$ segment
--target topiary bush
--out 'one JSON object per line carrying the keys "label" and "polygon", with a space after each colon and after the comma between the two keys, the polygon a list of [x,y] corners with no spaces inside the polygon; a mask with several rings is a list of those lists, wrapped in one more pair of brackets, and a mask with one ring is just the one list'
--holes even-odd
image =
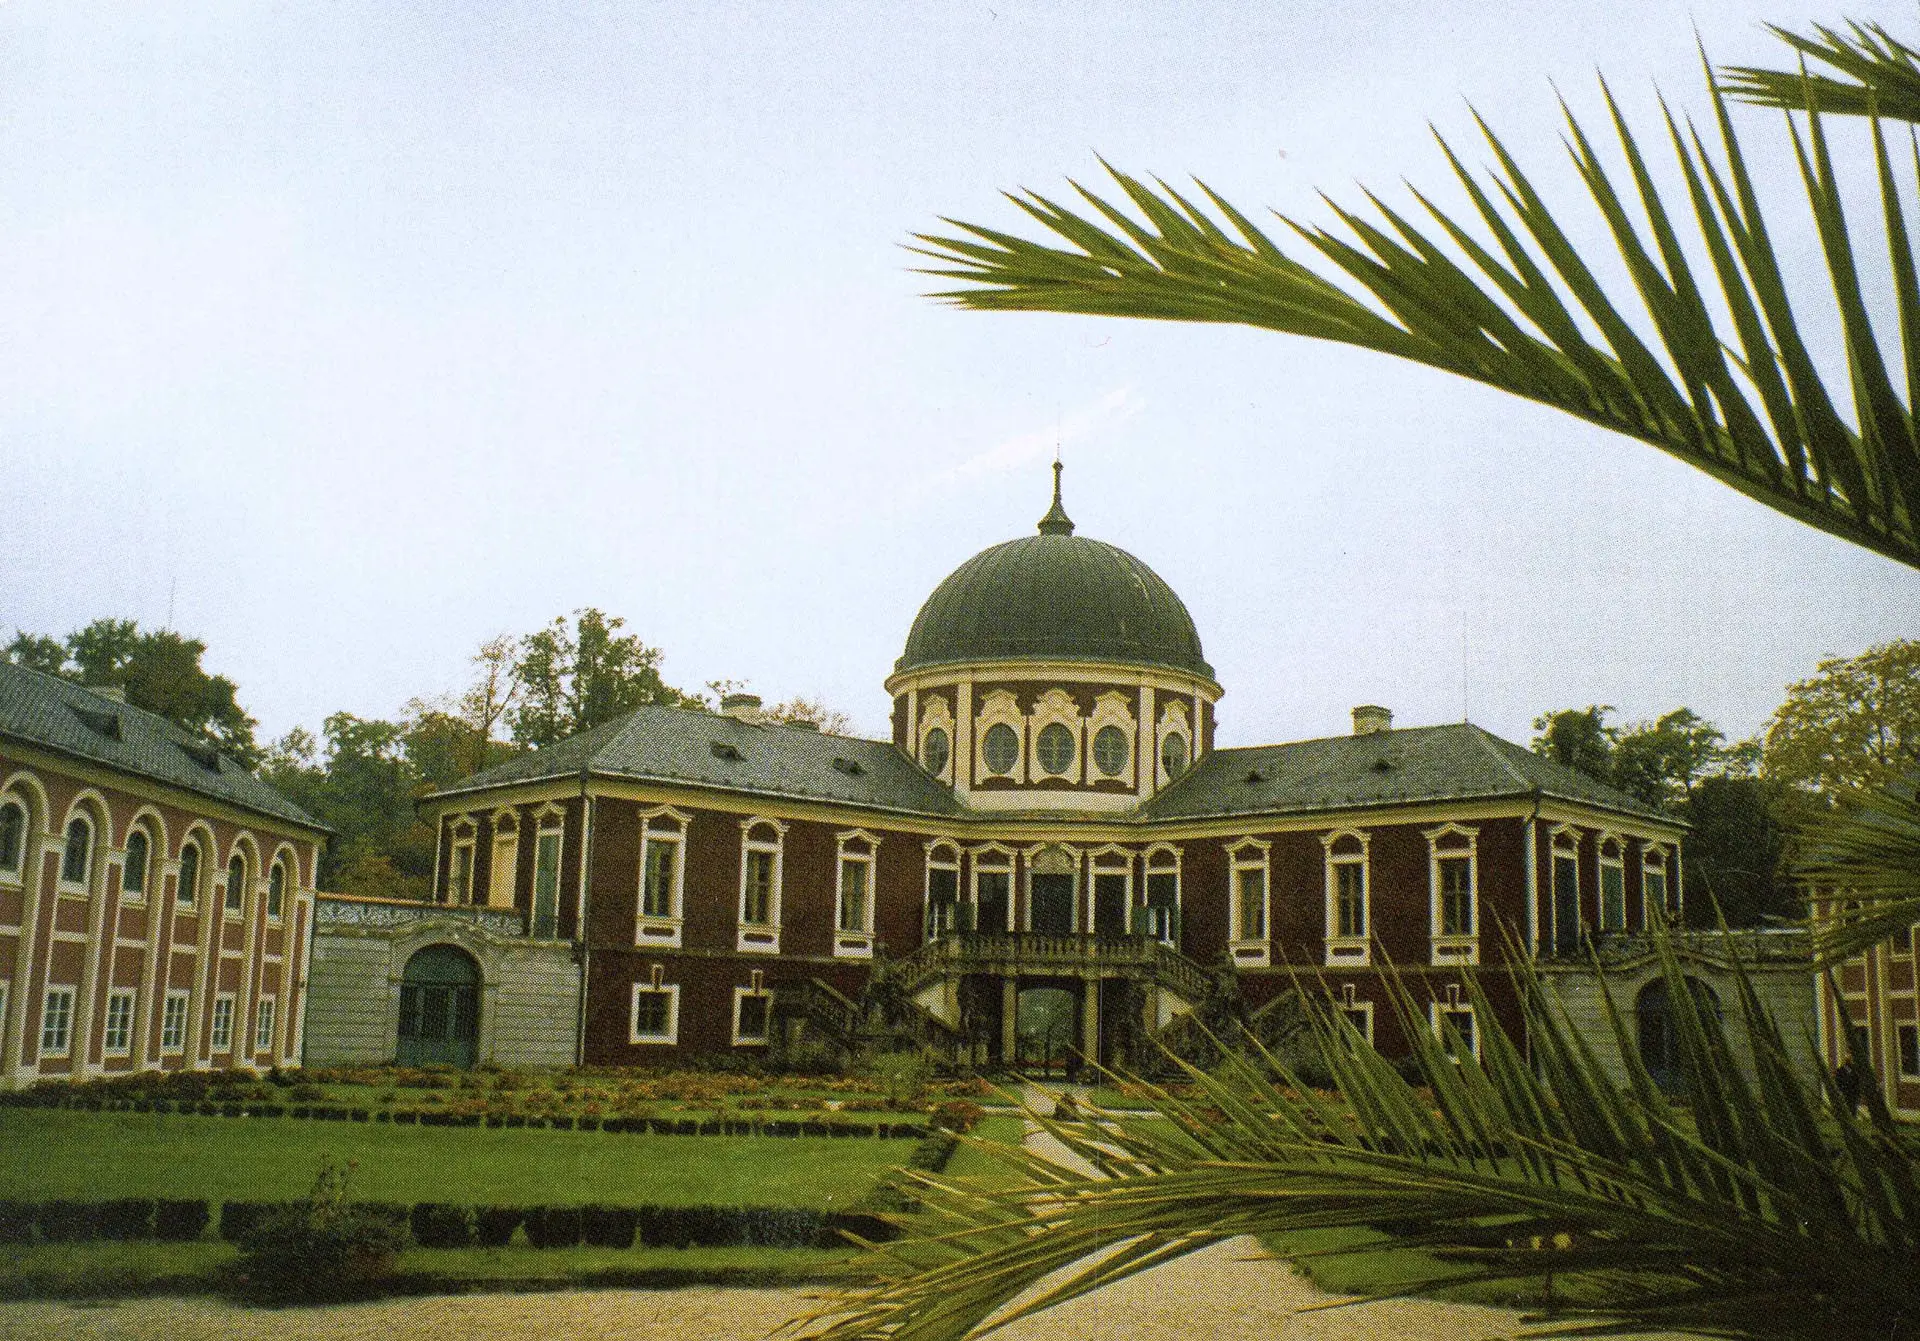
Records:
{"label": "topiary bush", "polygon": [[98,1237],[109,1240],[127,1241],[151,1238],[154,1234],[155,1202],[149,1198],[127,1198],[101,1202],[98,1207]]}
{"label": "topiary bush", "polygon": [[529,1243],[536,1248],[557,1248],[577,1246],[581,1242],[582,1220],[580,1207],[538,1207],[525,1210],[523,1223]]}
{"label": "topiary bush", "polygon": [[507,1246],[524,1219],[524,1211],[517,1207],[484,1206],[475,1209],[475,1241],[479,1246],[496,1248]]}
{"label": "topiary bush", "polygon": [[634,1209],[602,1206],[590,1206],[581,1208],[581,1240],[589,1246],[619,1249],[627,1249],[633,1246],[638,1225],[638,1211]]}
{"label": "topiary bush", "polygon": [[203,1234],[211,1219],[211,1207],[206,1199],[161,1199],[155,1202],[153,1220],[154,1236],[162,1241],[183,1242],[196,1240]]}
{"label": "topiary bush", "polygon": [[410,1216],[410,1225],[413,1238],[418,1245],[425,1248],[462,1248],[472,1246],[475,1240],[476,1216],[472,1208],[458,1205],[424,1202],[413,1205]]}
{"label": "topiary bush", "polygon": [[0,1243],[25,1243],[31,1241],[38,1208],[34,1203],[10,1200],[0,1200]]}
{"label": "topiary bush", "polygon": [[100,1204],[65,1200],[51,1200],[41,1204],[37,1220],[41,1234],[48,1242],[74,1242],[89,1241],[99,1237],[100,1219]]}
{"label": "topiary bush", "polygon": [[353,1162],[343,1168],[325,1160],[307,1198],[267,1214],[241,1240],[242,1253],[237,1265],[243,1289],[255,1297],[308,1300],[356,1298],[376,1293],[393,1271],[399,1252],[410,1243],[405,1217],[394,1215],[394,1208],[355,1203],[348,1194]]}

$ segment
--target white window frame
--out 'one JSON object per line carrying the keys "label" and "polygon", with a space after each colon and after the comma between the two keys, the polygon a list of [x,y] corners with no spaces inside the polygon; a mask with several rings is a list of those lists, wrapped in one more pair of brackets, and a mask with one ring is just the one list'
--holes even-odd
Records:
{"label": "white window frame", "polygon": [[[1272,922],[1271,918],[1272,888],[1269,841],[1246,837],[1228,845],[1226,849],[1229,861],[1229,956],[1235,967],[1267,967],[1271,960]],[[1262,892],[1261,923],[1263,935],[1258,941],[1243,937],[1243,872],[1259,872]]]}
{"label": "white window frame", "polygon": [[[267,886],[264,902],[266,916],[269,923],[278,924],[284,920],[291,881],[288,859],[278,855],[269,866],[267,876]],[[277,899],[274,888],[277,877],[279,884]]]}
{"label": "white window frame", "polygon": [[1477,1061],[1482,1055],[1482,1028],[1475,1009],[1471,1003],[1450,999],[1446,1000],[1435,1000],[1429,1004],[1429,1017],[1434,1039],[1445,1047],[1444,1025],[1448,1016],[1464,1016],[1471,1022],[1472,1034],[1472,1055]]}
{"label": "white window frame", "polygon": [[[98,829],[92,817],[83,812],[77,811],[69,816],[61,831],[61,852],[57,872],[56,887],[59,894],[83,896],[90,892],[96,859],[98,854]],[[81,876],[77,881],[68,876],[68,855],[71,844],[73,826],[77,823],[85,825],[87,844]]]}
{"label": "white window frame", "polygon": [[[1183,701],[1173,700],[1163,706],[1154,735],[1154,773],[1157,785],[1163,788],[1192,769],[1197,760],[1196,735],[1189,721],[1188,709]],[[1165,764],[1165,749],[1169,735],[1177,733],[1183,738],[1185,761],[1178,775],[1171,774]]]}
{"label": "white window frame", "polygon": [[[185,989],[168,990],[163,1000],[160,1041],[162,1056],[184,1054],[190,1014],[190,992]],[[169,1039],[170,1027],[173,1037]]]}
{"label": "white window frame", "polygon": [[[944,697],[936,695],[924,700],[917,731],[915,758],[936,780],[951,784],[957,763],[958,739],[953,713]],[[942,768],[937,771],[926,767],[927,739],[933,730],[944,731],[947,742],[947,758]]]}
{"label": "white window frame", "polygon": [[[969,875],[967,883],[968,905],[972,910],[973,929],[976,933],[1005,935],[1012,930],[1017,916],[1016,853],[1000,844],[988,844],[970,850]],[[1005,925],[988,928],[981,926],[979,916],[981,875],[1005,875],[1007,883],[1007,921]]]}
{"label": "white window frame", "polygon": [[[1920,1069],[1908,1069],[1908,1050],[1905,1045],[1903,1033],[1912,1032],[1916,1039],[1915,1053],[1920,1053],[1920,1024],[1912,1021],[1895,1022],[1893,1039],[1894,1069],[1901,1080],[1920,1080]],[[1915,1060],[1920,1062],[1920,1055]]]}
{"label": "white window frame", "polygon": [[1173,880],[1174,898],[1172,913],[1165,926],[1149,933],[1163,945],[1178,946],[1183,909],[1183,884],[1182,851],[1178,846],[1162,843],[1150,847],[1143,855],[1143,872],[1139,894],[1141,907],[1146,910],[1155,907],[1149,902],[1153,877],[1171,875]]}
{"label": "white window frame", "polygon": [[131,1055],[133,1030],[136,1002],[135,989],[116,989],[109,990],[103,1024],[103,1056],[122,1057]]}
{"label": "white window frame", "polygon": [[[201,887],[205,879],[207,845],[192,834],[188,834],[181,844],[180,856],[176,861],[176,881],[174,907],[175,913],[198,912]],[[195,851],[190,880],[186,853],[190,847]]]}
{"label": "white window frame", "polygon": [[[40,1028],[39,1056],[43,1058],[63,1058],[71,1056],[72,1049],[76,992],[74,987],[54,985],[47,988],[43,998],[43,1006]],[[59,1025],[57,1034],[52,1032],[56,1019]]]}
{"label": "white window frame", "polygon": [[489,848],[489,871],[487,907],[510,909],[515,906],[521,823],[518,813],[509,808],[496,812],[492,820],[493,830]]}
{"label": "white window frame", "polygon": [[[1057,687],[1049,689],[1039,697],[1029,718],[1026,734],[1028,778],[1036,782],[1049,780],[1078,784],[1087,777],[1086,741],[1083,730],[1084,724],[1077,702],[1064,690]],[[1072,755],[1067,768],[1057,773],[1044,769],[1040,757],[1040,738],[1043,731],[1054,724],[1062,727],[1072,741]]]}
{"label": "white window frame", "polygon": [[[1625,933],[1629,925],[1629,908],[1625,877],[1626,865],[1626,840],[1618,834],[1605,832],[1600,835],[1597,847],[1597,863],[1598,879],[1597,902],[1598,925],[1601,932]],[[1618,881],[1619,899],[1617,924],[1609,919],[1607,884],[1610,871]]]}
{"label": "white window frame", "polygon": [[470,817],[463,817],[453,825],[449,853],[447,904],[451,906],[471,906],[474,887],[474,868],[477,857],[477,826]]}
{"label": "white window frame", "polygon": [[566,811],[556,803],[548,803],[535,816],[533,822],[535,828],[527,926],[530,935],[538,935],[540,899],[540,850],[549,837],[553,839],[553,935],[557,936],[564,899],[564,866],[566,831]]}
{"label": "white window frame", "polygon": [[1089,933],[1097,929],[1098,887],[1100,877],[1121,876],[1124,881],[1122,904],[1123,912],[1122,936],[1132,934],[1133,914],[1136,886],[1134,867],[1134,854],[1131,850],[1114,845],[1107,845],[1088,853],[1082,926]]}
{"label": "white window frame", "polygon": [[236,1007],[236,999],[233,993],[221,993],[214,999],[209,1032],[209,1047],[212,1054],[219,1055],[231,1052],[233,1047],[233,1024]]}
{"label": "white window frame", "polygon": [[[629,1012],[630,1044],[677,1045],[680,997],[680,985],[663,983],[661,967],[653,966],[651,981],[633,983]],[[666,1030],[660,1034],[640,1034],[638,1027],[638,1005],[642,993],[665,995],[668,1002]]]}
{"label": "white window frame", "polygon": [[[1342,995],[1331,1002],[1336,1018],[1352,1023],[1368,1045],[1372,1047],[1375,1036],[1375,1003],[1370,1000],[1357,1000],[1355,984],[1348,982],[1341,985]],[[1355,1017],[1360,1017],[1360,1022],[1355,1022]]]}
{"label": "white window frame", "polygon": [[1582,908],[1581,831],[1573,824],[1558,824],[1550,830],[1548,862],[1547,894],[1551,932],[1550,944],[1557,954],[1562,943],[1564,929],[1558,925],[1560,906],[1558,879],[1560,860],[1570,860],[1572,867],[1572,897],[1570,901],[1578,922],[1572,941],[1575,946],[1586,944],[1588,934]]}
{"label": "white window frame", "polygon": [[[772,1037],[772,991],[763,985],[761,973],[755,971],[751,986],[733,988],[733,1002],[731,1036],[732,1045],[737,1047],[769,1045]],[[765,1014],[763,1018],[764,1032],[758,1037],[744,1035],[741,1030],[742,1003],[749,998],[760,999],[766,1003]]]}
{"label": "white window frame", "polygon": [[[156,867],[155,856],[157,846],[154,833],[145,822],[137,822],[129,828],[121,856],[121,901],[129,906],[140,906],[145,904],[154,879]],[[146,851],[145,862],[138,865],[141,887],[137,890],[129,890],[127,883],[127,873],[137,868],[131,857],[136,836],[144,843]]]}
{"label": "white window frame", "polygon": [[11,867],[0,866],[0,884],[23,885],[29,850],[33,844],[33,811],[24,798],[14,792],[0,793],[0,810],[16,809],[20,816],[18,861]]}
{"label": "white window frame", "polygon": [[[742,846],[738,895],[736,906],[736,950],[745,953],[776,954],[780,951],[782,912],[784,838],[789,825],[768,817],[758,816],[741,821]],[[753,854],[763,854],[771,857],[771,883],[768,902],[769,920],[763,923],[747,922],[748,875]],[[757,836],[769,832],[771,837]]]}
{"label": "white window frame", "polygon": [[[882,839],[863,828],[837,832],[836,839],[834,921],[834,957],[869,959],[873,956],[876,936],[878,891],[877,884],[877,853]],[[865,867],[864,928],[847,928],[842,924],[848,866]],[[855,844],[866,846],[864,853],[852,849]]]}
{"label": "white window frame", "polygon": [[274,995],[263,995],[256,1004],[252,1053],[271,1053],[274,1045],[274,1033],[277,1022],[277,1001]]}
{"label": "white window frame", "polygon": [[[1362,830],[1340,829],[1321,836],[1324,854],[1325,932],[1324,963],[1330,967],[1368,967],[1371,963],[1373,920],[1371,911],[1370,834]],[[1339,872],[1346,868],[1357,868],[1360,874],[1360,898],[1363,933],[1357,936],[1340,934],[1339,914]],[[1336,852],[1334,848],[1349,840],[1359,843],[1360,852]]]}
{"label": "white window frame", "polygon": [[[1026,764],[1030,748],[1026,730],[1026,719],[1019,709],[1017,700],[1011,692],[996,689],[987,693],[975,718],[973,736],[975,779],[1002,779],[1017,783],[1027,782]],[[996,772],[988,766],[985,753],[987,733],[996,725],[1007,725],[1015,735],[1016,747],[1012,767],[1006,772]]]}
{"label": "white window frame", "polygon": [[[1660,916],[1671,920],[1677,918],[1681,912],[1676,896],[1678,891],[1672,880],[1671,866],[1664,844],[1643,841],[1640,852],[1643,919],[1650,917],[1656,908]],[[1648,897],[1648,880],[1658,878],[1661,888],[1658,901]]]}
{"label": "white window frame", "polygon": [[[684,926],[686,851],[690,834],[691,816],[670,806],[662,806],[640,811],[641,837],[636,889],[636,945],[649,948],[672,948],[681,946]],[[673,890],[666,915],[647,913],[647,880],[654,846],[669,844],[673,847]]]}
{"label": "white window frame", "polygon": [[[959,931],[960,909],[966,904],[965,891],[961,882],[961,850],[956,840],[940,839],[925,843],[926,857],[923,878],[923,937],[928,941]],[[953,926],[937,927],[933,924],[932,874],[936,871],[951,871],[954,878],[952,913]]]}
{"label": "white window frame", "polygon": [[[1084,734],[1086,756],[1084,774],[1089,782],[1103,781],[1121,783],[1130,789],[1134,786],[1137,752],[1137,727],[1128,698],[1114,690],[1099,695],[1087,720]],[[1119,730],[1126,744],[1125,756],[1120,771],[1110,774],[1101,770],[1094,756],[1094,742],[1100,731],[1108,727]]]}
{"label": "white window frame", "polygon": [[[1477,965],[1480,961],[1480,929],[1478,913],[1478,879],[1477,828],[1452,823],[1423,831],[1429,846],[1430,909],[1430,963],[1434,965]],[[1468,876],[1468,931],[1450,935],[1444,931],[1444,900],[1443,861],[1466,860]]]}

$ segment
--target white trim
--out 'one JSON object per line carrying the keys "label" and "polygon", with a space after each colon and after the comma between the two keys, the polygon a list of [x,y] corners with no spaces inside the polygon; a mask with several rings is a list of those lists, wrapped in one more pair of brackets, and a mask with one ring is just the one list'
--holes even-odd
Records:
{"label": "white trim", "polygon": [[1430,1024],[1435,1040],[1446,1046],[1443,1025],[1445,1016],[1464,1016],[1469,1021],[1471,1032],[1472,1055],[1477,1059],[1482,1055],[1481,1041],[1482,1033],[1474,1006],[1469,1002],[1433,1000],[1429,1005]]}
{"label": "white trim", "polygon": [[[760,975],[755,973],[753,986],[734,988],[731,1028],[731,1042],[733,1046],[765,1046],[771,1042],[772,1032],[772,991],[760,985]],[[766,1004],[763,1020],[764,1032],[756,1037],[743,1035],[740,1028],[742,1004],[748,998],[762,999]]]}
{"label": "white trim", "polygon": [[[949,839],[934,839],[924,843],[922,929],[923,939],[929,940],[958,930],[959,910],[965,901],[961,880],[962,849],[957,841]],[[932,918],[934,903],[931,878],[935,870],[952,872],[953,878],[953,893],[951,910],[952,926],[934,926]]]}
{"label": "white trim", "polygon": [[[187,1040],[186,1036],[192,995],[188,989],[168,989],[163,999],[160,1035],[160,1049],[162,1056],[182,1055],[186,1052]],[[169,1019],[176,1011],[176,1002],[178,1019]],[[174,1037],[169,1041],[170,1027]]]}
{"label": "white trim", "polygon": [[[1086,753],[1083,729],[1084,725],[1077,702],[1063,689],[1055,687],[1047,690],[1037,700],[1029,717],[1026,735],[1028,755],[1027,762],[1028,778],[1034,781],[1056,780],[1077,784],[1086,777]],[[1041,734],[1051,726],[1060,726],[1069,739],[1071,752],[1067,768],[1052,773],[1043,766],[1040,756]]]}
{"label": "white trim", "polygon": [[[1011,932],[1016,915],[1017,893],[1014,879],[1018,865],[1015,850],[997,843],[989,843],[969,848],[969,877],[967,882],[968,904],[973,910],[973,930],[977,932]],[[1007,920],[1005,925],[988,928],[981,926],[979,916],[979,893],[980,879],[983,874],[1005,875],[1006,879]],[[991,858],[995,864],[982,868],[982,858]],[[996,864],[1003,859],[1005,866]]]}
{"label": "white trim", "polygon": [[1171,874],[1174,884],[1173,916],[1155,937],[1164,944],[1177,947],[1183,910],[1183,868],[1182,849],[1177,845],[1162,842],[1151,845],[1143,852],[1140,898],[1142,908],[1155,907],[1150,901],[1153,877]]}
{"label": "white trim", "polygon": [[[1108,691],[1096,696],[1093,711],[1086,720],[1085,735],[1087,760],[1085,774],[1089,781],[1118,782],[1132,789],[1136,771],[1134,763],[1137,753],[1137,724],[1130,709],[1127,696],[1117,691]],[[1095,743],[1101,731],[1108,728],[1119,730],[1125,743],[1121,770],[1110,774],[1100,768],[1095,755]]]}
{"label": "white trim", "polygon": [[[73,1037],[75,1021],[76,988],[70,985],[54,984],[44,990],[40,1024],[40,1041],[36,1056],[41,1059],[70,1057],[73,1052]],[[60,1024],[60,1032],[56,1038],[49,1038],[49,1022],[56,1017],[55,1004],[57,998],[65,1002],[57,1013]]]}
{"label": "white trim", "polygon": [[[1228,910],[1229,956],[1235,967],[1265,967],[1270,964],[1272,927],[1271,918],[1272,883],[1270,864],[1270,842],[1247,837],[1226,846],[1229,863],[1229,887]],[[1260,935],[1257,939],[1245,936],[1246,919],[1243,904],[1243,874],[1258,871],[1261,886]]]}
{"label": "white trim", "polygon": [[33,808],[29,799],[13,791],[10,782],[8,788],[0,793],[0,813],[11,807],[19,812],[18,854],[15,864],[10,867],[0,866],[0,885],[15,887],[23,885],[34,836]]}
{"label": "white trim", "polygon": [[[673,948],[681,945],[684,925],[685,867],[691,816],[670,806],[659,806],[640,812],[641,837],[636,887],[636,945],[651,948]],[[673,846],[672,890],[665,913],[647,913],[647,886],[651,850],[656,844]],[[652,826],[660,819],[667,825],[657,830]]]}
{"label": "white trim", "polygon": [[[1339,829],[1322,835],[1324,876],[1324,897],[1325,965],[1332,967],[1365,967],[1370,965],[1373,923],[1371,914],[1370,835],[1363,830]],[[1340,930],[1340,876],[1343,871],[1356,868],[1360,871],[1360,934],[1343,934]],[[1336,846],[1348,840],[1357,842],[1361,850],[1357,853],[1336,853]]]}
{"label": "white trim", "polygon": [[[128,987],[115,987],[108,991],[102,1033],[102,1052],[105,1057],[131,1057],[137,994],[136,989]],[[115,1005],[125,1006],[118,1027],[120,1038],[116,1044],[114,1036],[116,1028]]]}
{"label": "white trim", "polygon": [[1584,940],[1587,930],[1581,908],[1581,857],[1582,829],[1574,823],[1564,821],[1549,828],[1547,900],[1550,932],[1549,943],[1555,953],[1559,952],[1563,944],[1562,929],[1559,925],[1560,907],[1559,862],[1563,857],[1571,860],[1573,876],[1571,905],[1580,924],[1575,935],[1567,939],[1576,947]]}
{"label": "white trim", "polygon": [[[633,983],[629,1014],[630,1044],[676,1044],[679,1019],[680,985],[655,981],[644,983]],[[668,1000],[666,1028],[665,1033],[642,1035],[638,1029],[638,1006],[642,992],[665,994]]]}
{"label": "white trim", "polygon": [[1644,919],[1650,916],[1656,904],[1648,898],[1647,890],[1649,877],[1657,876],[1661,884],[1661,895],[1657,903],[1658,914],[1671,920],[1677,918],[1680,912],[1677,896],[1677,886],[1672,880],[1672,867],[1668,860],[1666,845],[1642,840],[1640,847],[1641,882],[1641,899]]}
{"label": "white trim", "polygon": [[[973,775],[976,782],[992,778],[999,778],[1021,783],[1027,782],[1026,767],[1028,748],[1025,717],[1021,714],[1016,697],[1006,690],[992,690],[986,694],[974,719],[972,735],[974,744]],[[996,772],[988,767],[985,754],[987,734],[997,725],[1006,725],[1015,736],[1016,750],[1009,770]]]}
{"label": "white trim", "polygon": [[[1479,869],[1476,828],[1450,823],[1423,831],[1429,846],[1430,963],[1434,965],[1477,965],[1480,961],[1480,927],[1478,915]],[[1463,932],[1448,933],[1445,928],[1443,861],[1466,861],[1467,873],[1467,929]]]}
{"label": "white trim", "polygon": [[1122,935],[1131,934],[1135,891],[1134,855],[1131,850],[1112,844],[1108,844],[1089,852],[1083,927],[1088,931],[1097,933],[1098,891],[1100,876],[1121,876],[1124,881],[1122,901]]}
{"label": "white trim", "polygon": [[[834,956],[840,958],[871,958],[874,951],[878,897],[877,880],[877,853],[882,839],[863,829],[844,830],[836,834],[835,893],[833,920]],[[850,869],[864,869],[864,896],[860,926],[847,926],[845,921],[847,880]],[[865,845],[865,853],[854,850],[856,845]]]}
{"label": "white trim", "polygon": [[[1188,720],[1189,714],[1185,702],[1178,700],[1169,700],[1162,709],[1154,738],[1154,768],[1157,785],[1163,788],[1192,768],[1197,758],[1194,730]],[[1166,749],[1170,736],[1177,733],[1183,738],[1185,750],[1185,761],[1177,775],[1166,767]]]}
{"label": "white trim", "polygon": [[255,1017],[252,1038],[254,1042],[249,1054],[272,1051],[278,1019],[277,995],[262,993],[255,1002]]}
{"label": "white trim", "polygon": [[[235,997],[232,992],[218,993],[214,999],[209,1027],[209,1050],[214,1055],[224,1055],[233,1052],[233,1032]],[[226,1008],[223,1019],[222,1005]]]}
{"label": "white trim", "polygon": [[[945,694],[935,693],[917,702],[909,711],[918,711],[918,720],[915,726],[915,757],[927,771],[939,781],[952,784],[959,751],[955,717]],[[933,769],[927,766],[927,737],[934,729],[944,732],[947,744],[947,756],[941,768]]]}
{"label": "white trim", "polygon": [[[778,954],[780,949],[782,915],[784,838],[789,825],[766,816],[754,816],[741,820],[741,855],[736,907],[736,949],[741,953]],[[763,922],[748,922],[747,917],[748,874],[752,857],[757,854],[770,857],[770,881],[768,893],[768,919]],[[755,838],[755,829],[772,829],[772,838]]]}
{"label": "white trim", "polygon": [[[1597,893],[1597,909],[1599,929],[1603,932],[1625,932],[1629,925],[1629,908],[1625,882],[1626,859],[1626,841],[1620,834],[1610,831],[1601,831],[1596,845],[1598,886]],[[1619,884],[1618,921],[1610,921],[1608,915],[1607,877],[1610,870],[1616,874]],[[1607,849],[1611,846],[1615,854],[1609,858]]]}

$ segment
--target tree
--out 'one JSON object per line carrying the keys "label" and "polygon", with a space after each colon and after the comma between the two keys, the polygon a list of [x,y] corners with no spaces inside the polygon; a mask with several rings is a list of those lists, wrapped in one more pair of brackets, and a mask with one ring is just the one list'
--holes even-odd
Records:
{"label": "tree", "polygon": [[[1385,1216],[1422,1226],[1405,1243],[1458,1257],[1482,1281],[1540,1272],[1535,1244],[1567,1243],[1552,1269],[1597,1272],[1613,1288],[1604,1311],[1632,1324],[1744,1336],[1881,1334],[1911,1325],[1920,1237],[1915,1161],[1881,1108],[1864,1121],[1827,1086],[1830,1111],[1792,1075],[1786,1044],[1747,988],[1735,1004],[1757,1064],[1752,1085],[1738,1071],[1716,1018],[1695,1003],[1664,935],[1657,933],[1679,1033],[1689,1112],[1670,1107],[1615,1020],[1631,1084],[1618,1090],[1539,988],[1523,955],[1509,956],[1527,996],[1527,1054],[1482,1010],[1482,1061],[1431,1042],[1416,1004],[1398,1003],[1432,1097],[1410,1090],[1352,1030],[1330,1025],[1321,1049],[1352,1115],[1321,1104],[1284,1072],[1276,1086],[1254,1062],[1225,1077],[1190,1070],[1198,1104],[1160,1092],[1155,1107],[1171,1121],[1054,1128],[1104,1179],[1037,1163],[1023,1188],[953,1187],[923,1177],[922,1197],[953,1232],[901,1245],[875,1264],[888,1275],[826,1330],[832,1338],[972,1335],[1233,1234],[1373,1225]],[[1320,267],[1296,259],[1203,184],[1206,210],[1172,188],[1112,173],[1137,215],[1082,189],[1089,216],[1028,193],[1015,204],[1068,245],[1058,248],[965,222],[918,240],[940,275],[968,286],[940,295],[963,306],[1240,323],[1392,353],[1550,405],[1665,450],[1762,504],[1920,569],[1920,282],[1879,117],[1920,122],[1920,53],[1858,24],[1847,33],[1779,34],[1801,56],[1844,77],[1736,68],[1724,76],[1739,97],[1805,114],[1786,123],[1831,279],[1855,421],[1850,425],[1821,377],[1798,326],[1721,87],[1708,77],[1721,157],[1668,113],[1667,127],[1710,278],[1703,284],[1611,93],[1605,99],[1645,230],[1570,112],[1569,150],[1639,296],[1642,321],[1619,309],[1498,138],[1481,126],[1498,165],[1490,192],[1444,141],[1441,146],[1477,217],[1477,230],[1415,194],[1437,235],[1371,197],[1381,224],[1335,207],[1352,238],[1283,219]],[[1868,113],[1898,326],[1903,401],[1872,328],[1820,112]],[[1825,830],[1830,868],[1881,877],[1871,897],[1920,917],[1920,795],[1902,785],[1869,793],[1890,822]]]}
{"label": "tree", "polygon": [[1615,733],[1604,721],[1613,710],[1611,706],[1591,705],[1581,710],[1558,710],[1535,719],[1534,728],[1537,734],[1531,743],[1536,753],[1603,782],[1610,781],[1610,769]]}
{"label": "tree", "polygon": [[1742,751],[1728,749],[1723,732],[1683,706],[1650,723],[1642,723],[1622,730],[1615,735],[1609,773],[1614,786],[1653,805],[1677,806],[1685,802],[1702,779],[1737,772],[1744,768]]}
{"label": "tree", "polygon": [[141,631],[134,620],[98,619],[69,635],[64,644],[20,632],[8,649],[8,660],[85,684],[121,688],[129,704],[159,714],[189,730],[209,736],[221,750],[248,767],[257,765],[262,755],[252,733],[257,723],[237,704],[237,686],[224,676],[209,675],[200,664],[207,648],[201,640],[187,638],[171,630]]}
{"label": "tree", "polygon": [[1734,927],[1756,925],[1770,918],[1791,919],[1803,913],[1798,892],[1782,874],[1781,863],[1788,837],[1777,787],[1757,776],[1718,775],[1700,778],[1676,811],[1691,826],[1683,841],[1682,874],[1685,906],[1692,924],[1711,927],[1719,918]]}
{"label": "tree", "polygon": [[662,651],[647,646],[635,635],[619,633],[625,620],[608,617],[596,608],[576,610],[571,628],[564,617],[520,641],[516,669],[521,699],[507,714],[516,743],[538,749],[614,719],[644,705],[701,706],[703,701],[666,685],[658,671]]}
{"label": "tree", "polygon": [[853,735],[853,723],[845,713],[827,706],[822,700],[797,695],[766,709],[768,717],[776,721],[810,723],[824,733],[842,735]]}
{"label": "tree", "polygon": [[1818,663],[1816,675],[1792,684],[1765,732],[1762,761],[1768,777],[1826,803],[1889,784],[1920,767],[1920,641],[1896,640],[1849,658],[1828,658]]}
{"label": "tree", "polygon": [[323,726],[324,745],[298,727],[270,749],[262,778],[335,830],[321,864],[321,886],[348,893],[427,898],[434,861],[434,833],[415,815],[414,802],[427,786],[409,752],[406,726],[341,712],[330,715]]}

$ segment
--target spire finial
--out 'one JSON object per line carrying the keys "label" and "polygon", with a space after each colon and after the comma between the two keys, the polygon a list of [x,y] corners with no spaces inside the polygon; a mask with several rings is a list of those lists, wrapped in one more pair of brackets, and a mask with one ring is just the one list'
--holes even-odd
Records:
{"label": "spire finial", "polygon": [[1057,456],[1053,466],[1054,482],[1051,508],[1038,524],[1039,534],[1071,535],[1075,529],[1072,521],[1064,511],[1061,496],[1062,463]]}

